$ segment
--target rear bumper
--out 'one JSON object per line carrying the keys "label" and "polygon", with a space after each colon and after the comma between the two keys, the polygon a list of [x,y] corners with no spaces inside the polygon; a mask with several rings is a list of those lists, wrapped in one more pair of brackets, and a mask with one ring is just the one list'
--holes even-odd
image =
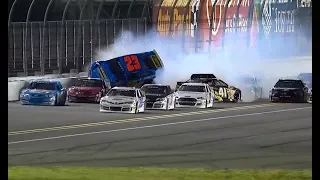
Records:
{"label": "rear bumper", "polygon": [[296,102],[301,101],[301,98],[303,97],[299,96],[270,96],[270,100],[273,101],[285,101]]}

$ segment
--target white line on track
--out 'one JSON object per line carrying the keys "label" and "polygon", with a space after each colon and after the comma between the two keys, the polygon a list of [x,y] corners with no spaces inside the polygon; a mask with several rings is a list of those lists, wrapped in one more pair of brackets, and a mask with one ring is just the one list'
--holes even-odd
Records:
{"label": "white line on track", "polygon": [[234,118],[239,117],[252,116],[268,114],[284,112],[299,110],[307,109],[311,109],[313,107],[304,107],[300,108],[286,109],[281,110],[271,111],[262,112],[252,113],[237,115],[225,116],[210,118],[194,120],[184,121],[180,122],[166,123],[154,125],[142,126],[135,127],[129,128],[116,129],[112,130],[100,131],[74,134],[66,135],[49,137],[25,140],[18,141],[8,142],[8,145],[14,144],[18,144],[32,142],[50,140],[68,138],[80,136],[90,135],[106,133],[116,132],[133,130],[150,128],[157,127],[174,125],[191,123],[208,121],[220,119]]}

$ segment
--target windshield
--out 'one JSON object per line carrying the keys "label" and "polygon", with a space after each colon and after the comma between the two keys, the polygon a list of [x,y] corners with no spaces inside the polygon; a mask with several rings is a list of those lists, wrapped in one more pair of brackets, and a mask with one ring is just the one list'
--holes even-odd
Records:
{"label": "windshield", "polygon": [[143,91],[147,94],[167,94],[167,90],[166,86],[145,86],[141,88],[141,91]]}
{"label": "windshield", "polygon": [[304,86],[302,82],[303,81],[297,80],[280,80],[282,81],[278,81],[275,85],[274,87],[277,88],[302,88]]}
{"label": "windshield", "polygon": [[111,89],[107,95],[108,96],[122,96],[135,97],[136,95],[135,90],[119,89],[112,89],[112,91]]}
{"label": "windshield", "polygon": [[49,82],[33,82],[29,84],[28,89],[34,89],[49,90],[55,90],[55,83]]}
{"label": "windshield", "polygon": [[91,79],[79,79],[75,84],[74,86],[81,87],[102,87],[102,83],[103,84],[101,80]]}
{"label": "windshield", "polygon": [[178,90],[178,91],[182,91],[197,92],[205,92],[205,86],[188,85],[187,85],[183,85],[179,87]]}

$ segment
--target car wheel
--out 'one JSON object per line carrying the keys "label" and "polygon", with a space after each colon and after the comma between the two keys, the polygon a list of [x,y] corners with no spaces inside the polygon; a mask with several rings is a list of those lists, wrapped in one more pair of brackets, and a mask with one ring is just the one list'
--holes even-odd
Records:
{"label": "car wheel", "polygon": [[170,109],[169,108],[169,103],[168,105],[169,100],[167,98],[166,103],[166,110]]}
{"label": "car wheel", "polygon": [[138,112],[138,102],[136,102],[136,105],[135,112],[133,113],[137,114]]}
{"label": "car wheel", "polygon": [[57,96],[55,96],[55,100],[54,105],[57,106],[59,105],[58,102],[59,104]]}
{"label": "car wheel", "polygon": [[209,107],[208,106],[208,101],[206,100],[205,104],[205,108]]}

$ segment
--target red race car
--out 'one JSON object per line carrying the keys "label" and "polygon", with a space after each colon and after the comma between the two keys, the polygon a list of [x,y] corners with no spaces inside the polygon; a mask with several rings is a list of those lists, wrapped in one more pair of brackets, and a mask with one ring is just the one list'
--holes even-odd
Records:
{"label": "red race car", "polygon": [[73,85],[73,86],[68,89],[68,102],[94,102],[99,103],[102,96],[103,97],[104,96],[106,92],[106,88],[103,81],[101,79],[89,78],[78,78]]}

